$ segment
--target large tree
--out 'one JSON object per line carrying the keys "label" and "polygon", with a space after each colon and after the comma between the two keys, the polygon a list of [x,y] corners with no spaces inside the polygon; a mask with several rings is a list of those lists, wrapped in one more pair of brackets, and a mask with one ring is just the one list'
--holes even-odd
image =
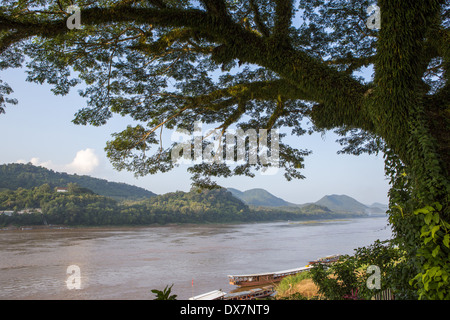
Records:
{"label": "large tree", "polygon": [[[27,65],[29,81],[52,83],[54,93],[64,95],[73,87],[83,83],[81,94],[87,101],[87,107],[81,108],[73,121],[78,124],[102,125],[115,114],[130,116],[135,122],[107,143],[106,151],[115,168],[130,170],[141,175],[170,170],[175,165],[171,160],[171,146],[164,148],[159,139],[162,127],[192,130],[195,121],[212,124],[222,133],[231,126],[243,128],[291,128],[293,134],[301,135],[311,130],[334,130],[342,136],[343,152],[354,154],[383,152],[386,159],[386,172],[391,178],[390,217],[399,246],[407,252],[409,257],[404,286],[412,285],[423,298],[448,298],[449,214],[450,114],[449,68],[450,58],[449,4],[444,0],[378,0],[380,28],[372,28],[370,19],[379,17],[367,10],[373,3],[369,1],[321,0],[106,0],[80,0],[75,2],[80,8],[81,28],[71,28],[76,13],[66,11],[72,0],[3,0],[0,9],[0,39],[1,69]],[[197,163],[190,168],[196,183],[211,183],[209,176],[253,175],[253,169],[261,169],[265,165],[248,163],[230,167],[223,163]],[[280,166],[284,168],[286,179],[301,178],[302,159],[308,152],[280,142]],[[10,96],[12,88],[0,81],[0,112],[9,103],[17,103]],[[361,76],[363,71],[371,73],[371,78]],[[156,152],[147,154],[153,144]]]}

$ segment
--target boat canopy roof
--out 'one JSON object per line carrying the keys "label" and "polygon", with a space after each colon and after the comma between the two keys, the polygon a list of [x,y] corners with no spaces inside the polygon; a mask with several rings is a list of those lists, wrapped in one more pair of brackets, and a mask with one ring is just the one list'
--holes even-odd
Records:
{"label": "boat canopy roof", "polygon": [[301,271],[305,271],[310,269],[313,267],[303,267],[299,268],[296,268],[285,270],[275,272],[257,273],[253,274],[235,275],[228,275],[229,278],[244,277],[252,277],[268,275],[282,274],[295,273]]}
{"label": "boat canopy roof", "polygon": [[226,293],[220,290],[216,290],[212,291],[199,295],[189,298],[189,300],[211,300],[218,299],[226,295]]}

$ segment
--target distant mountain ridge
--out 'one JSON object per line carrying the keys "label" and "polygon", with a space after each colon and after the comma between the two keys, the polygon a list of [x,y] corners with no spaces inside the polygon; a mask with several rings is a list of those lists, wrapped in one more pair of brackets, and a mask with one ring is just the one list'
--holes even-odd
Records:
{"label": "distant mountain ridge", "polygon": [[90,189],[95,193],[99,195],[120,199],[141,199],[156,196],[156,194],[143,188],[131,185],[125,183],[111,182],[103,179],[95,178],[85,175],[75,175],[57,172],[41,167],[35,166],[31,164],[25,164],[14,163],[8,164],[0,165],[0,188],[15,190],[19,188],[23,188],[28,189],[40,186],[44,184],[49,184],[52,188],[57,187],[65,187],[70,183],[75,183],[81,187]]}
{"label": "distant mountain ridge", "polygon": [[351,197],[346,195],[327,195],[315,202],[300,204],[293,204],[273,195],[267,191],[259,188],[242,191],[232,188],[227,188],[231,193],[249,205],[255,206],[272,207],[304,207],[314,205],[328,208],[330,211],[342,213],[344,212],[359,213],[364,213],[369,215],[384,214],[388,206],[380,203],[374,203],[371,205],[367,205],[363,204]]}
{"label": "distant mountain ridge", "polygon": [[329,208],[330,210],[338,212],[346,211],[349,212],[354,212],[365,213],[368,208],[367,206],[350,197],[346,195],[338,195],[335,194],[331,195],[327,195],[323,197],[319,200],[314,203],[325,206]]}
{"label": "distant mountain ridge", "polygon": [[273,195],[267,191],[261,188],[251,189],[243,192],[239,190],[232,188],[227,188],[227,190],[231,192],[234,196],[240,199],[249,205],[257,206],[274,207],[287,206],[291,206],[295,204],[293,204]]}
{"label": "distant mountain ridge", "polygon": [[[49,184],[51,188],[58,187],[64,187],[71,183],[75,183],[81,187],[89,189],[99,195],[119,199],[142,199],[157,196],[157,194],[143,188],[123,183],[112,182],[105,180],[84,175],[73,175],[65,173],[56,172],[42,167],[38,167],[31,164],[22,164],[15,163],[0,165],[0,189],[8,189],[15,190],[19,188],[29,189],[40,186],[44,184]],[[365,205],[346,195],[327,195],[315,202],[300,204],[294,204],[272,194],[266,190],[261,188],[256,188],[244,191],[233,188],[226,188],[233,196],[250,206],[281,209],[289,211],[295,210],[295,208],[303,208],[310,211],[315,211],[343,213],[361,213],[371,215],[384,215],[387,209],[387,205],[376,203],[369,205]]]}

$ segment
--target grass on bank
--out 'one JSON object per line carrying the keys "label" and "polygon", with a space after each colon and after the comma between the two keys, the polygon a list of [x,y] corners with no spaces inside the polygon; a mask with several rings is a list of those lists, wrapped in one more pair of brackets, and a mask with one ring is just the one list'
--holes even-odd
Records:
{"label": "grass on bank", "polygon": [[276,287],[277,294],[275,298],[278,299],[318,299],[318,288],[315,284],[311,278],[311,275],[309,271],[307,271],[291,276],[285,277]]}

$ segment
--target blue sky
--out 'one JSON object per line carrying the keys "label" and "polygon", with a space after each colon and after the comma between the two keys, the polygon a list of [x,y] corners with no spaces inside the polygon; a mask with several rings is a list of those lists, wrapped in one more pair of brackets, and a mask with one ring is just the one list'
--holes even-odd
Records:
{"label": "blue sky", "polygon": [[[5,114],[0,114],[0,135],[2,139],[0,147],[0,163],[29,162],[58,171],[88,175],[112,181],[124,182],[142,187],[158,194],[179,190],[189,191],[191,180],[186,172],[187,166],[183,165],[169,173],[148,176],[136,179],[133,173],[115,171],[106,157],[104,148],[112,133],[122,131],[132,120],[118,116],[109,121],[107,125],[100,127],[73,125],[71,121],[76,111],[86,104],[74,89],[68,96],[54,96],[47,85],[42,85],[26,82],[26,75],[23,69],[2,71],[2,80],[8,83],[14,90],[12,97],[19,99],[19,104],[15,106],[8,105]],[[330,131],[324,138],[319,134],[290,138],[292,145],[302,149],[309,149],[314,152],[305,159],[305,168],[302,172],[306,179],[300,180],[286,181],[281,170],[275,175],[262,175],[257,173],[255,178],[239,177],[218,180],[222,186],[236,188],[243,191],[253,188],[263,188],[275,195],[293,203],[313,202],[328,194],[346,194],[365,204],[376,202],[387,203],[388,182],[384,174],[384,164],[382,155],[366,155],[356,156],[335,154],[341,147],[335,142],[336,136]]]}

